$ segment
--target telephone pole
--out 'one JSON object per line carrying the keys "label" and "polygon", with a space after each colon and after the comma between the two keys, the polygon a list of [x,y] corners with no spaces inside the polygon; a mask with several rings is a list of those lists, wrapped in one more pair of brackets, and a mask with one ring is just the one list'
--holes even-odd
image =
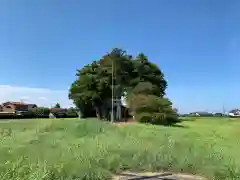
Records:
{"label": "telephone pole", "polygon": [[111,107],[111,121],[113,124],[114,120],[114,61],[111,57],[111,54],[108,55],[108,56],[112,61],[112,92]]}
{"label": "telephone pole", "polygon": [[225,107],[223,103],[223,115],[225,115]]}

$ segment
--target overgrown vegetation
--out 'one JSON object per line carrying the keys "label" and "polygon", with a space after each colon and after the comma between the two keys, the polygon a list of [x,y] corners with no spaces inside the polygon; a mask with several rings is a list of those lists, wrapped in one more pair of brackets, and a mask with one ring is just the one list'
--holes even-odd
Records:
{"label": "overgrown vegetation", "polygon": [[240,159],[239,154],[240,144],[237,143],[239,135],[239,128],[240,122],[236,121],[229,121],[228,118],[220,120],[207,119],[196,119],[196,121],[187,121],[182,124],[183,127],[146,126],[139,124],[124,126],[118,126],[92,119],[79,121],[80,120],[47,120],[41,119],[37,120],[11,121],[4,121],[0,123],[0,134],[1,138],[0,145],[0,180],[57,180],[61,179],[74,180],[78,179],[93,180],[110,179],[111,175],[127,170],[138,171],[156,171],[163,170],[198,174],[206,177],[210,179],[223,180],[235,180],[240,178]]}
{"label": "overgrown vegetation", "polygon": [[[97,61],[95,61],[78,70],[76,75],[77,79],[72,85],[70,89],[69,96],[74,102],[77,107],[81,110],[83,117],[87,117],[94,114],[100,119],[107,119],[111,116],[109,115],[112,105],[112,89],[113,91],[113,100],[120,101],[122,96],[126,97],[129,103],[130,109],[139,122],[158,123],[166,124],[175,122],[177,119],[176,113],[173,109],[170,100],[164,97],[167,84],[163,73],[158,66],[149,61],[147,57],[142,53],[138,54],[136,58],[128,54],[124,50],[115,48]],[[139,97],[145,100],[138,100]]]}

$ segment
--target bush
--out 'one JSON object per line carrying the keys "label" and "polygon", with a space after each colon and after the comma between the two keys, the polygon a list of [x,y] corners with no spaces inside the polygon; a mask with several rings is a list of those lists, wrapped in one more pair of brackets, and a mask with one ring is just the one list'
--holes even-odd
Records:
{"label": "bush", "polygon": [[78,117],[77,111],[73,108],[68,108],[70,109],[67,109],[66,113],[66,117],[69,118],[74,118]]}
{"label": "bush", "polygon": [[78,108],[79,109],[81,114],[81,118],[94,117],[96,117],[96,113],[95,109],[92,105],[91,102],[87,103],[81,102],[77,102],[79,103],[75,103]]}
{"label": "bush", "polygon": [[0,114],[0,119],[13,119],[17,117],[13,114],[12,115]]}
{"label": "bush", "polygon": [[153,113],[144,112],[136,114],[135,118],[138,122],[143,123],[160,124],[165,125],[169,125],[174,124],[180,122],[180,119],[175,115],[168,115],[164,113]]}
{"label": "bush", "polygon": [[161,124],[165,125],[172,124],[179,122],[177,113],[176,112],[172,107],[172,103],[166,98],[161,98],[154,95],[135,95],[131,98],[130,103],[130,107],[131,111],[135,113],[135,119],[139,122],[144,123]]}
{"label": "bush", "polygon": [[138,122],[143,123],[151,123],[153,116],[152,118],[152,114],[144,112],[143,113],[139,113],[135,115],[135,118]]}
{"label": "bush", "polygon": [[49,117],[50,110],[48,108],[42,107],[37,107],[39,108],[34,108],[32,111],[33,117],[40,118],[44,118]]}

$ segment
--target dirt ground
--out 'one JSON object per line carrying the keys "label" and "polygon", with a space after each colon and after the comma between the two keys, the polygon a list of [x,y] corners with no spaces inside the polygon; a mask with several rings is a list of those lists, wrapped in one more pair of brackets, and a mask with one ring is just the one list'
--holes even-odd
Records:
{"label": "dirt ground", "polygon": [[113,179],[114,180],[148,180],[206,180],[206,179],[201,177],[192,175],[184,174],[180,174],[164,173],[154,173],[150,172],[146,173],[138,173],[126,172],[115,176]]}
{"label": "dirt ground", "polygon": [[119,122],[115,124],[119,126],[129,125],[137,122]]}
{"label": "dirt ground", "polygon": [[137,122],[133,119],[131,118],[129,118],[125,121],[121,122],[116,122],[115,124],[120,126],[129,125]]}

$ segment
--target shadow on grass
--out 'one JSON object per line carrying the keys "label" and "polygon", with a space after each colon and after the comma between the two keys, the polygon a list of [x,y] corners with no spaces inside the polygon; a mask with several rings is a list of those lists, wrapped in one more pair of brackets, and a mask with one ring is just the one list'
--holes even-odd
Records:
{"label": "shadow on grass", "polygon": [[187,117],[183,118],[179,118],[179,119],[181,122],[186,121],[196,121],[198,119],[195,117]]}
{"label": "shadow on grass", "polygon": [[184,125],[178,124],[169,124],[171,125],[167,125],[171,127],[184,128],[189,128],[189,127]]}
{"label": "shadow on grass", "polygon": [[183,122],[182,119],[178,119],[170,122],[166,122],[162,123],[161,121],[157,121],[152,123],[153,125],[157,125],[161,126],[170,127],[185,128],[190,128],[188,126],[180,124]]}

